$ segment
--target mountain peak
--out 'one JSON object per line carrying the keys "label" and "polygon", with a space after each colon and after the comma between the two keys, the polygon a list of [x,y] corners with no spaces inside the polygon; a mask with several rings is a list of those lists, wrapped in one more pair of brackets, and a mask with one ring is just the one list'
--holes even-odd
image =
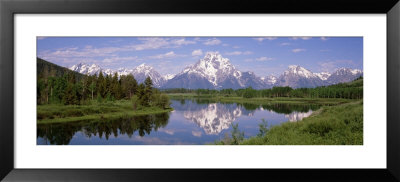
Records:
{"label": "mountain peak", "polygon": [[341,68],[336,69],[335,74],[338,75],[350,74],[354,75],[361,74],[362,72],[362,71],[358,69],[354,69],[341,67]]}
{"label": "mountain peak", "polygon": [[222,55],[217,51],[214,52],[210,51],[211,52],[207,52],[205,55],[204,59],[208,58],[209,59],[213,59],[215,57],[222,58]]}
{"label": "mountain peak", "polygon": [[154,68],[144,63],[143,63],[141,64],[134,69],[137,70],[150,70]]}
{"label": "mountain peak", "polygon": [[287,67],[291,70],[296,69],[301,66],[295,65],[290,65]]}
{"label": "mountain peak", "polygon": [[297,75],[303,77],[309,78],[311,77],[315,77],[315,75],[310,71],[300,66],[296,65],[289,65],[288,68],[288,70],[284,72],[285,75],[294,74],[292,75]]}

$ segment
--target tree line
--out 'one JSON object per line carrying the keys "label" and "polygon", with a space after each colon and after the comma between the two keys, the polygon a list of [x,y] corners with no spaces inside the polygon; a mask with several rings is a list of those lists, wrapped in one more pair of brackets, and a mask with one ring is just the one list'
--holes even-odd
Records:
{"label": "tree line", "polygon": [[251,98],[268,97],[272,98],[277,97],[283,97],[306,98],[333,98],[356,99],[363,99],[363,79],[364,78],[360,77],[352,82],[348,83],[341,83],[333,85],[328,86],[324,86],[313,88],[300,88],[294,89],[288,86],[284,87],[275,87],[268,89],[263,89],[257,90],[250,87],[242,89],[223,89],[219,90],[211,89],[173,89],[163,90],[163,92],[168,93],[191,93],[195,94],[199,96],[223,96],[228,97],[233,96],[247,98]]}
{"label": "tree line", "polygon": [[116,72],[113,76],[105,74],[105,75],[101,72],[97,75],[83,76],[78,80],[75,73],[71,72],[65,72],[62,76],[58,76],[51,71],[50,72],[46,69],[38,75],[37,84],[37,104],[61,103],[67,105],[77,105],[86,103],[88,101],[95,100],[99,102],[106,101],[111,101],[123,99],[131,99],[135,109],[140,106],[150,107],[151,106],[158,106],[164,108],[169,107],[169,97],[161,93],[158,89],[154,88],[151,78],[147,77],[143,83],[138,84],[133,75],[122,75],[119,77]]}

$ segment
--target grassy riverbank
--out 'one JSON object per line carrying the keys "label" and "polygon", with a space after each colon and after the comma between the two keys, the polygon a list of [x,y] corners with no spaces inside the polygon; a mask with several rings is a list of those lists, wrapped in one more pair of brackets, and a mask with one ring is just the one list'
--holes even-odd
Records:
{"label": "grassy riverbank", "polygon": [[271,98],[267,97],[259,98],[254,98],[232,97],[228,97],[208,95],[200,95],[189,93],[185,94],[168,94],[169,98],[172,99],[206,99],[212,101],[218,102],[233,103],[238,103],[261,104],[275,103],[298,104],[312,104],[331,105],[347,103],[355,101],[356,100],[351,99],[331,98],[299,98],[281,97],[277,97]]}
{"label": "grassy riverbank", "polygon": [[[287,122],[280,125],[271,127],[264,136],[258,136],[249,138],[239,142],[240,145],[363,145],[363,100],[334,106],[324,106],[309,117],[297,122]],[[230,144],[223,141],[219,141],[215,144]]]}
{"label": "grassy riverbank", "polygon": [[139,115],[154,114],[160,113],[169,112],[173,110],[172,108],[164,109],[157,107],[138,107],[137,110],[133,110],[133,106],[131,101],[127,100],[120,100],[116,101],[112,101],[99,103],[99,102],[94,101],[85,105],[65,105],[59,104],[37,105],[37,124],[56,123],[71,122],[88,120],[101,119],[110,119],[122,117],[126,117]]}

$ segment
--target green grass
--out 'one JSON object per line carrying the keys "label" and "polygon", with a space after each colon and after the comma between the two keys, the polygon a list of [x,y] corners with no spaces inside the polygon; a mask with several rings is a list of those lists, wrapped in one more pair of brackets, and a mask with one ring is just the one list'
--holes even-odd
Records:
{"label": "green grass", "polygon": [[199,95],[188,93],[190,94],[168,94],[171,100],[172,99],[206,99],[212,101],[218,102],[233,103],[241,103],[258,104],[275,103],[298,104],[311,104],[332,105],[352,102],[355,101],[350,99],[332,98],[296,98],[282,97],[270,98],[266,97],[262,98],[254,98],[232,97],[215,96],[209,95],[203,95],[197,96]]}
{"label": "green grass", "polygon": [[[309,117],[297,122],[287,122],[280,125],[271,127],[265,136],[253,137],[244,140],[239,144],[244,145],[363,145],[363,102],[360,101],[350,103],[333,106],[325,106],[313,114]],[[216,144],[222,144],[217,142]]]}
{"label": "green grass", "polygon": [[95,101],[85,105],[63,105],[59,104],[37,105],[37,123],[40,124],[53,123],[72,122],[88,120],[101,119],[110,119],[122,117],[126,117],[139,115],[154,114],[172,111],[173,108],[163,109],[156,107],[139,107],[134,112],[132,104],[129,100],[119,100],[117,101],[98,103]]}

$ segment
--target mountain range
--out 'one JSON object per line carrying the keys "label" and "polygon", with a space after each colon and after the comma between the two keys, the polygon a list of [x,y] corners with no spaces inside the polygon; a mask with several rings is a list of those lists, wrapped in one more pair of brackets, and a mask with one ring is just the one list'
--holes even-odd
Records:
{"label": "mountain range", "polygon": [[68,69],[87,75],[99,74],[101,72],[108,75],[117,73],[118,76],[132,74],[139,83],[143,82],[148,75],[151,78],[155,87],[160,88],[179,88],[196,89],[200,88],[207,89],[225,89],[230,88],[235,89],[251,87],[257,89],[271,88],[274,86],[289,86],[293,88],[310,88],[314,87],[334,84],[351,81],[363,75],[363,71],[356,69],[344,68],[340,68],[330,73],[326,72],[314,73],[298,65],[290,65],[287,70],[282,73],[279,77],[272,76],[262,77],[257,76],[254,72],[248,71],[244,72],[239,70],[227,59],[217,52],[208,52],[205,56],[194,64],[187,67],[179,73],[175,75],[160,75],[153,67],[142,64],[133,69],[121,68],[117,70],[104,69],[95,64],[89,65],[82,63],[73,66]]}

